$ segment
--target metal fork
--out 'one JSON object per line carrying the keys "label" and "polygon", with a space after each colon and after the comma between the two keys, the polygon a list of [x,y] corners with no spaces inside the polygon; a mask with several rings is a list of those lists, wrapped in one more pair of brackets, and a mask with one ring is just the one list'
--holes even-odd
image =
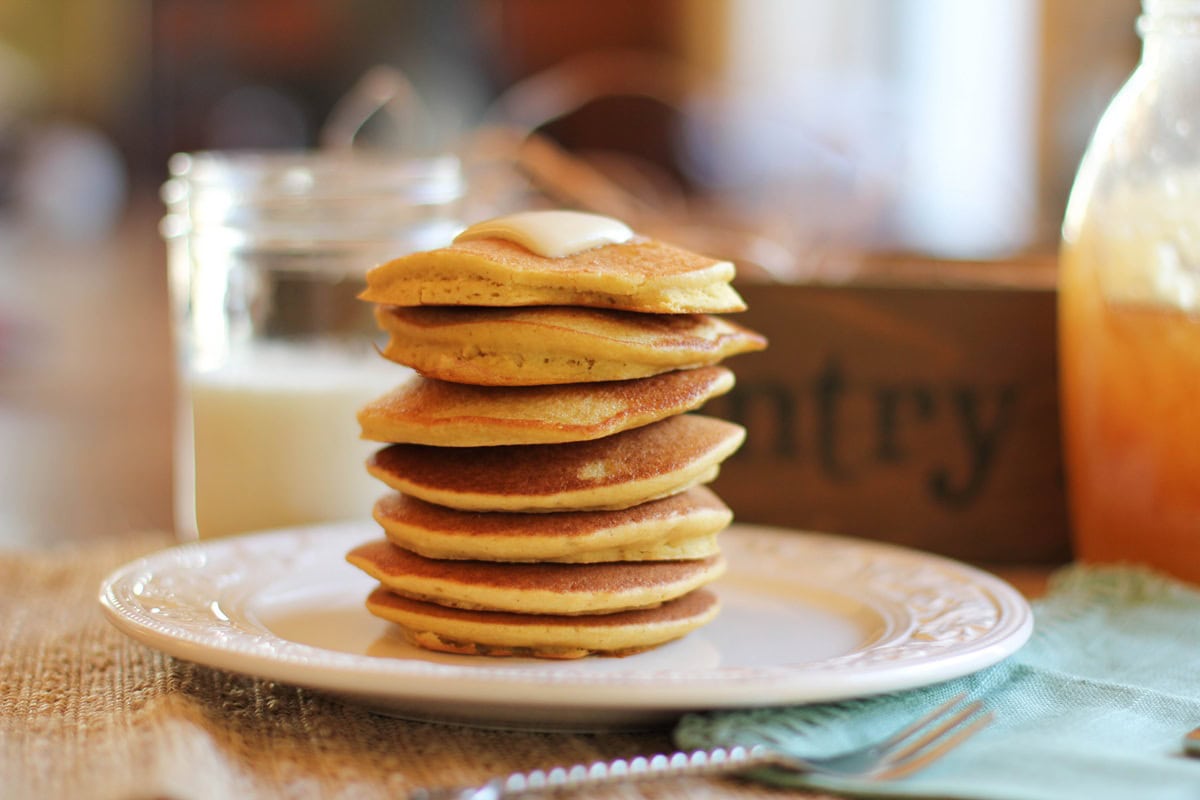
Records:
{"label": "metal fork", "polygon": [[764,746],[720,748],[645,757],[519,773],[492,779],[478,786],[415,789],[408,800],[501,800],[529,795],[672,777],[716,776],[740,773],[763,767],[774,767],[796,772],[886,781],[908,775],[930,764],[990,723],[993,717],[980,700],[964,704],[967,695],[961,693],[880,742],[828,757],[800,758]]}

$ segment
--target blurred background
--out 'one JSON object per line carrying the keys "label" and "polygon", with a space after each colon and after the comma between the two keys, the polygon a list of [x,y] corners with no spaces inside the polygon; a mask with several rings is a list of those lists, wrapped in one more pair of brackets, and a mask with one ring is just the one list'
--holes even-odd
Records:
{"label": "blurred background", "polygon": [[[0,5],[0,206],[7,221],[51,227],[59,236],[103,235],[136,201],[155,194],[170,153],[203,149],[316,147],[335,107],[374,66],[387,65],[403,72],[423,101],[422,136],[376,142],[380,146],[461,149],[482,124],[501,122],[542,130],[556,142],[649,187],[663,184],[765,227],[798,226],[863,247],[912,249],[953,256],[993,257],[1052,244],[1075,164],[1097,115],[1136,60],[1135,0],[619,0],[598,4],[577,0],[239,0],[120,2],[113,0],[1,0]],[[50,190],[61,180],[71,180],[70,193]]]}
{"label": "blurred background", "polygon": [[[470,167],[468,189],[498,208],[525,192],[610,211],[783,280],[837,280],[861,263],[899,253],[946,261],[1051,263],[1069,185],[1095,119],[1138,59],[1135,0],[503,0],[0,0],[0,531],[49,541],[76,527],[169,526],[171,410],[162,376],[171,374],[159,192],[171,153],[211,149],[286,149],[354,146],[404,154],[454,153]],[[368,114],[381,81],[392,93],[394,114]]]}

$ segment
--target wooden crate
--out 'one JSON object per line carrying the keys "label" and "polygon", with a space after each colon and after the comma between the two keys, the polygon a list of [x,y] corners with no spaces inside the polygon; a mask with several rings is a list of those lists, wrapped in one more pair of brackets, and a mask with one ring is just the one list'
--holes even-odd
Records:
{"label": "wooden crate", "polygon": [[733,508],[739,521],[856,535],[911,546],[968,560],[1001,564],[1062,562],[1069,557],[1058,419],[1055,334],[1055,294],[1045,272],[976,271],[972,280],[945,279],[956,270],[893,269],[891,281],[861,280],[838,286],[749,284],[739,286],[751,309],[736,319],[770,337],[769,350],[729,361],[739,380],[733,393],[710,403],[706,411],[746,424],[750,434],[743,449],[725,464],[714,487]]}

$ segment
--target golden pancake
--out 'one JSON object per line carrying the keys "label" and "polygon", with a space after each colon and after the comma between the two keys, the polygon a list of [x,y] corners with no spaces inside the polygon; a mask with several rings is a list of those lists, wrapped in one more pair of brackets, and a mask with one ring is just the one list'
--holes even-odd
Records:
{"label": "golden pancake", "polygon": [[514,306],[569,305],[659,313],[719,313],[745,310],[744,302],[730,284],[735,271],[732,263],[702,256],[658,241],[640,239],[588,249],[580,253],[554,258],[537,255],[520,244],[497,238],[460,241],[447,247],[406,255],[375,267],[367,273],[367,287],[359,297],[369,302],[401,306],[437,305]]}
{"label": "golden pancake", "polygon": [[534,614],[603,614],[656,606],[694,590],[718,578],[725,570],[725,562],[719,554],[706,559],[671,561],[615,562],[587,564],[515,563],[428,559],[399,547],[384,539],[360,545],[349,552],[345,558],[394,593],[410,598],[456,608]]}
{"label": "golden pancake", "polygon": [[706,558],[718,552],[717,536],[732,520],[732,511],[708,488],[697,486],[674,495],[616,511],[585,511],[548,514],[467,512],[444,508],[396,492],[388,493],[374,506],[374,516],[391,542],[430,558],[522,562],[532,561],[578,563]]}
{"label": "golden pancake", "polygon": [[554,511],[626,508],[715,479],[720,463],[740,446],[746,433],[740,425],[696,414],[684,414],[597,440],[557,444],[454,448],[395,443],[375,453],[368,461],[368,472],[393,489],[439,505],[470,511]]}
{"label": "golden pancake", "polygon": [[367,404],[358,414],[362,438],[379,442],[424,444],[451,447],[557,443],[596,439],[695,409],[714,396],[727,392],[734,385],[733,373],[723,367],[716,366],[670,372],[638,380],[554,386],[484,387],[440,381],[415,376],[393,391]]}
{"label": "golden pancake", "polygon": [[405,598],[380,587],[369,595],[365,604],[371,613],[401,626],[411,642],[427,649],[458,654],[498,656],[529,656],[558,659],[572,659],[594,654],[621,656],[636,653],[678,638],[712,620],[719,611],[719,600],[710,590],[700,589],[657,607],[600,615],[543,615],[457,609]]}
{"label": "golden pancake", "polygon": [[764,349],[766,342],[761,335],[719,317],[698,314],[660,315],[566,307],[544,307],[520,309],[471,308],[415,308],[377,307],[377,324],[390,336],[382,355],[432,378],[461,383],[495,386],[521,386],[623,380],[645,377],[676,369],[710,365],[737,354]]}

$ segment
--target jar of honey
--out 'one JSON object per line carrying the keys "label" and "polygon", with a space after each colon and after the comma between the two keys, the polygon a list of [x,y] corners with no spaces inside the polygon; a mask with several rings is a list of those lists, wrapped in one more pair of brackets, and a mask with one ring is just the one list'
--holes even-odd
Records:
{"label": "jar of honey", "polygon": [[1060,262],[1059,325],[1065,455],[1073,539],[1077,557],[1084,562],[1126,562],[1143,564],[1200,584],[1200,3],[1195,0],[1145,0],[1137,26],[1144,43],[1140,63],[1103,114],[1084,156],[1066,209]]}

